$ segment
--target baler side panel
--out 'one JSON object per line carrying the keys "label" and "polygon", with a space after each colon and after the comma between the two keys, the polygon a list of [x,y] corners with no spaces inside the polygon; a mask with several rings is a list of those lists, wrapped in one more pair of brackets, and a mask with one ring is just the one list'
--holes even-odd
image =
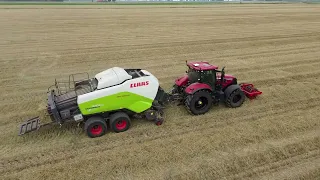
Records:
{"label": "baler side panel", "polygon": [[128,109],[134,112],[138,113],[143,111],[151,107],[153,100],[140,95],[128,92],[120,92],[122,93],[118,93],[89,101],[84,103],[79,104],[79,108],[82,113],[82,114],[86,115],[98,113],[111,111],[121,109]]}
{"label": "baler side panel", "polygon": [[159,84],[157,79],[153,76],[144,76],[130,80],[129,80],[120,85],[104,89],[99,90],[86,94],[78,96],[78,105],[81,112],[85,115],[98,113],[116,110],[121,109],[128,109],[134,112],[139,113],[151,107],[153,101],[156,96],[158,90]]}

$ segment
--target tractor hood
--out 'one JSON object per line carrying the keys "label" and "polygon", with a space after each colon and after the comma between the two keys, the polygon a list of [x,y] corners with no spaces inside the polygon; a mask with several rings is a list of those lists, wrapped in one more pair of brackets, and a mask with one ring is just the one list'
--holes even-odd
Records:
{"label": "tractor hood", "polygon": [[[224,88],[232,84],[237,84],[237,80],[234,76],[229,74],[225,74],[224,79],[224,81],[222,83],[222,87]],[[221,73],[220,73],[218,74],[217,75],[217,83],[221,83]]]}
{"label": "tractor hood", "polygon": [[126,80],[133,78],[122,68],[118,67],[114,67],[109,69],[108,69],[99,73],[95,75],[95,77],[98,81],[97,89],[100,89],[105,88],[119,84],[120,84]]}

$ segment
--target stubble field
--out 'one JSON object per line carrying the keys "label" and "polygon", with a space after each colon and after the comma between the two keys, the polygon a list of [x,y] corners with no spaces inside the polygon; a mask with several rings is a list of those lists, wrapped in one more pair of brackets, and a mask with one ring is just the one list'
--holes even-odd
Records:
{"label": "stubble field", "polygon": [[[0,6],[0,65],[1,69],[0,118],[0,171],[1,179],[225,179],[319,179],[320,173],[320,6],[296,4],[297,5],[248,5],[134,6]],[[182,106],[169,107],[166,111],[166,122],[159,127],[146,120],[134,120],[130,130],[118,134],[111,132],[100,138],[92,139],[88,138],[81,129],[74,125],[44,129],[21,137],[17,137],[18,125],[24,120],[43,113],[46,101],[46,89],[57,79],[67,78],[70,73],[87,72],[91,75],[110,67],[139,67],[148,70],[156,76],[164,89],[169,90],[175,79],[186,71],[185,61],[204,60],[221,67],[226,66],[226,73],[235,75],[239,81],[253,83],[264,93],[254,101],[246,100],[242,108],[230,109],[223,106],[213,107],[210,112],[202,116],[190,116]]]}

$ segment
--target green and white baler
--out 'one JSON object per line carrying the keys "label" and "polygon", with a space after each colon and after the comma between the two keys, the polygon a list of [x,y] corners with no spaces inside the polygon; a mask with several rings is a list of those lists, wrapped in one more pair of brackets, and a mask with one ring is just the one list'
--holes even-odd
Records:
{"label": "green and white baler", "polygon": [[45,125],[53,123],[62,124],[69,121],[83,122],[85,131],[89,137],[98,137],[104,135],[109,127],[116,132],[122,132],[127,130],[131,124],[131,117],[144,117],[149,120],[153,120],[157,125],[161,125],[163,121],[162,111],[164,103],[168,100],[168,95],[159,85],[158,79],[148,71],[139,69],[126,69],[118,67],[113,67],[97,74],[91,79],[86,72],[87,78],[75,82],[75,76],[80,74],[70,74],[68,83],[59,82],[55,81],[55,84],[48,89],[47,114],[51,118],[52,122],[41,125],[39,117],[30,119],[20,125],[19,134],[20,135],[36,130]]}

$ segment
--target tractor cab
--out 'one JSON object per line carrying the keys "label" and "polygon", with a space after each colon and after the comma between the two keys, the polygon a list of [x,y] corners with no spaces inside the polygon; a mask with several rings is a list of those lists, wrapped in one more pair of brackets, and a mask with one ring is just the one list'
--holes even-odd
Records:
{"label": "tractor cab", "polygon": [[187,77],[190,83],[191,84],[197,82],[206,84],[210,86],[212,90],[214,90],[218,91],[223,90],[228,87],[228,86],[233,84],[237,84],[237,80],[234,76],[227,74],[225,74],[224,68],[223,66],[222,70],[218,70],[218,66],[212,65],[207,62],[188,62],[187,65],[188,66]]}
{"label": "tractor cab", "polygon": [[212,90],[216,89],[216,77],[218,70],[217,71],[218,67],[217,66],[211,65],[207,62],[190,62],[188,63],[187,64],[188,68],[189,68],[187,72],[189,81],[191,83],[199,82],[200,83],[204,83],[208,85],[212,88]]}

